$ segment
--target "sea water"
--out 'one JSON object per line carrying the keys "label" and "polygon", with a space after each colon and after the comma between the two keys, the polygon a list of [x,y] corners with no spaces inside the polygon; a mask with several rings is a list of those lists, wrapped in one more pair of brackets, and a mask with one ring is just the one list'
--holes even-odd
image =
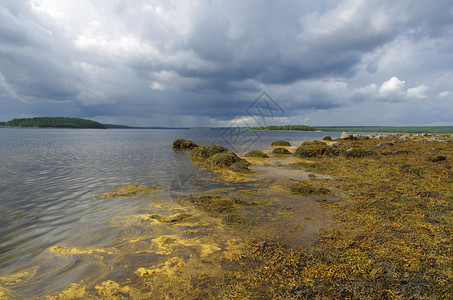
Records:
{"label": "sea water", "polygon": [[[166,229],[146,228],[128,217],[148,213],[171,213],[170,208],[174,208],[172,193],[175,181],[181,186],[181,182],[192,176],[212,176],[201,166],[192,162],[186,152],[173,152],[171,145],[173,140],[180,138],[189,139],[200,145],[215,143],[241,153],[254,149],[270,149],[270,143],[275,140],[287,140],[295,144],[308,140],[321,139],[326,133],[314,132],[251,132],[225,128],[216,130],[200,129],[110,129],[106,130],[88,129],[9,129],[0,129],[0,287],[19,297],[39,297],[57,292],[74,282],[99,281],[110,279],[124,280],[124,276],[132,276],[126,271],[127,265],[136,268],[145,260],[149,264],[163,262],[164,252],[142,250],[149,248],[150,241],[160,236],[170,236],[175,228]],[[95,198],[99,193],[110,192],[112,186],[137,184],[161,186],[159,195],[153,200],[148,197],[101,199]],[[201,243],[192,245],[203,257],[215,251],[218,247],[209,245],[209,229]],[[341,133],[328,133],[334,138],[339,137]]]}

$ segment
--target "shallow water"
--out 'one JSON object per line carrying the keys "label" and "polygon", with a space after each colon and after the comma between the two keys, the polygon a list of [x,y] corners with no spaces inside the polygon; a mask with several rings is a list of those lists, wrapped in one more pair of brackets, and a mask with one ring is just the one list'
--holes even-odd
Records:
{"label": "shallow water", "polygon": [[[239,209],[238,213],[250,221],[238,228],[225,225],[221,216],[209,216],[177,201],[187,193],[201,192],[215,187],[225,195],[235,194],[239,198],[245,186],[201,180],[214,177],[210,173],[192,162],[186,153],[174,153],[171,148],[172,140],[179,138],[188,138],[199,144],[218,143],[238,152],[254,149],[269,149],[271,141],[283,139],[296,143],[306,140],[320,139],[325,133],[277,132],[259,132],[245,139],[238,139],[223,130],[94,130],[50,129],[0,129],[0,295],[15,298],[40,297],[63,291],[75,297],[96,297],[116,294],[131,297],[140,297],[154,293],[171,296],[170,290],[180,296],[187,292],[188,284],[200,287],[197,296],[203,295],[203,286],[222,276],[223,272],[234,269],[228,258],[243,241],[258,236],[271,238],[278,236],[275,240],[303,246],[308,240],[293,241],[296,235],[306,235],[318,225],[304,228],[301,221],[291,216],[309,213],[317,208],[310,199],[304,206],[295,198],[281,204],[278,187],[274,195],[260,195],[260,183],[250,186],[252,192],[243,197],[248,201],[256,201],[257,206]],[[127,198],[93,199],[97,194],[111,191],[111,186],[135,184],[160,185],[155,195]],[[149,218],[150,213],[168,217],[178,213],[188,213],[193,217],[191,222],[176,225],[158,222]],[[340,133],[329,133],[334,138]],[[147,272],[155,274],[147,277]]]}

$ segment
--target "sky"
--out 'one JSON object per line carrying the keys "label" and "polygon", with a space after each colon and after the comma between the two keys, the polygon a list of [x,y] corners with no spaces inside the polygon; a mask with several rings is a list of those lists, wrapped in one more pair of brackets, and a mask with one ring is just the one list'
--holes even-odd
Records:
{"label": "sky", "polygon": [[397,126],[420,125],[453,125],[453,0],[422,1],[418,0],[272,1],[260,0],[196,1],[104,0],[1,0],[0,5],[0,122],[16,118],[43,116],[61,116],[87,118],[104,123],[138,126],[167,126],[171,127],[204,126],[257,125],[251,109],[259,106],[264,94],[268,102],[279,108],[278,112],[266,118],[266,125],[304,124],[314,126],[374,125]]}

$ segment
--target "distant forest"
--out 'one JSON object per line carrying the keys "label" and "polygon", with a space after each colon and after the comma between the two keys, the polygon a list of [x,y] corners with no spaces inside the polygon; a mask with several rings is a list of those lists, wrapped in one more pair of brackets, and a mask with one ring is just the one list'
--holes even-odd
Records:
{"label": "distant forest", "polygon": [[279,131],[316,131],[319,129],[310,126],[304,125],[285,125],[281,126],[271,126],[257,127],[253,127],[249,129],[251,130],[260,130]]}
{"label": "distant forest", "polygon": [[342,127],[326,126],[326,127],[320,125],[319,130],[323,131],[342,132],[340,131],[353,132],[392,133],[453,133],[453,126],[404,126],[406,127],[398,126],[346,126]]}
{"label": "distant forest", "polygon": [[62,117],[36,117],[32,118],[26,118],[14,119],[9,121],[5,123],[5,126],[12,127],[42,128],[85,128],[106,129],[106,127],[101,123],[90,120],[82,119],[78,118]]}

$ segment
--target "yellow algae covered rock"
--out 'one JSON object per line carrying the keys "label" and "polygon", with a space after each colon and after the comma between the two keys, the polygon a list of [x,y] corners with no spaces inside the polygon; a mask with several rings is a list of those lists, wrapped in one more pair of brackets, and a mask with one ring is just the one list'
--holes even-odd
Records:
{"label": "yellow algae covered rock", "polygon": [[209,167],[227,168],[236,163],[240,163],[246,166],[250,165],[250,163],[244,159],[241,158],[234,153],[230,151],[225,151],[227,152],[218,153],[209,157],[205,162],[205,164]]}
{"label": "yellow algae covered rock", "polygon": [[199,146],[191,140],[179,139],[178,139],[173,142],[173,149],[177,151],[186,150],[190,150],[197,147]]}
{"label": "yellow algae covered rock", "polygon": [[328,194],[329,190],[325,188],[319,188],[314,186],[309,182],[300,182],[294,184],[290,186],[290,191],[292,194],[299,195],[321,195]]}
{"label": "yellow algae covered rock", "polygon": [[205,146],[200,146],[196,148],[195,148],[191,151],[190,156],[192,159],[199,160],[205,160],[210,157],[216,154],[221,153],[228,151],[226,148],[218,145],[207,145]]}
{"label": "yellow algae covered rock", "polygon": [[287,155],[292,154],[285,148],[275,148],[272,152],[273,154],[282,155]]}
{"label": "yellow algae covered rock", "polygon": [[269,158],[269,156],[265,153],[263,151],[257,150],[253,150],[249,151],[245,156],[246,157],[265,158]]}
{"label": "yellow algae covered rock", "polygon": [[288,141],[278,140],[273,142],[270,144],[273,146],[291,146],[291,145]]}
{"label": "yellow algae covered rock", "polygon": [[172,216],[164,217],[156,214],[150,215],[149,214],[148,219],[155,220],[156,220],[161,223],[176,224],[189,222],[193,217],[191,214],[187,213],[178,213]]}
{"label": "yellow algae covered rock", "polygon": [[134,184],[130,184],[132,185],[122,186],[115,186],[113,187],[114,191],[113,192],[103,193],[98,194],[95,198],[99,199],[103,199],[121,197],[132,197],[138,195],[149,195],[154,194],[157,190],[158,186],[156,185],[148,185]]}
{"label": "yellow algae covered rock", "polygon": [[95,288],[97,291],[96,293],[103,298],[112,299],[131,299],[132,294],[131,290],[128,286],[122,287],[117,283],[116,282],[111,280],[107,280],[107,281],[102,282],[102,284],[96,286]]}

